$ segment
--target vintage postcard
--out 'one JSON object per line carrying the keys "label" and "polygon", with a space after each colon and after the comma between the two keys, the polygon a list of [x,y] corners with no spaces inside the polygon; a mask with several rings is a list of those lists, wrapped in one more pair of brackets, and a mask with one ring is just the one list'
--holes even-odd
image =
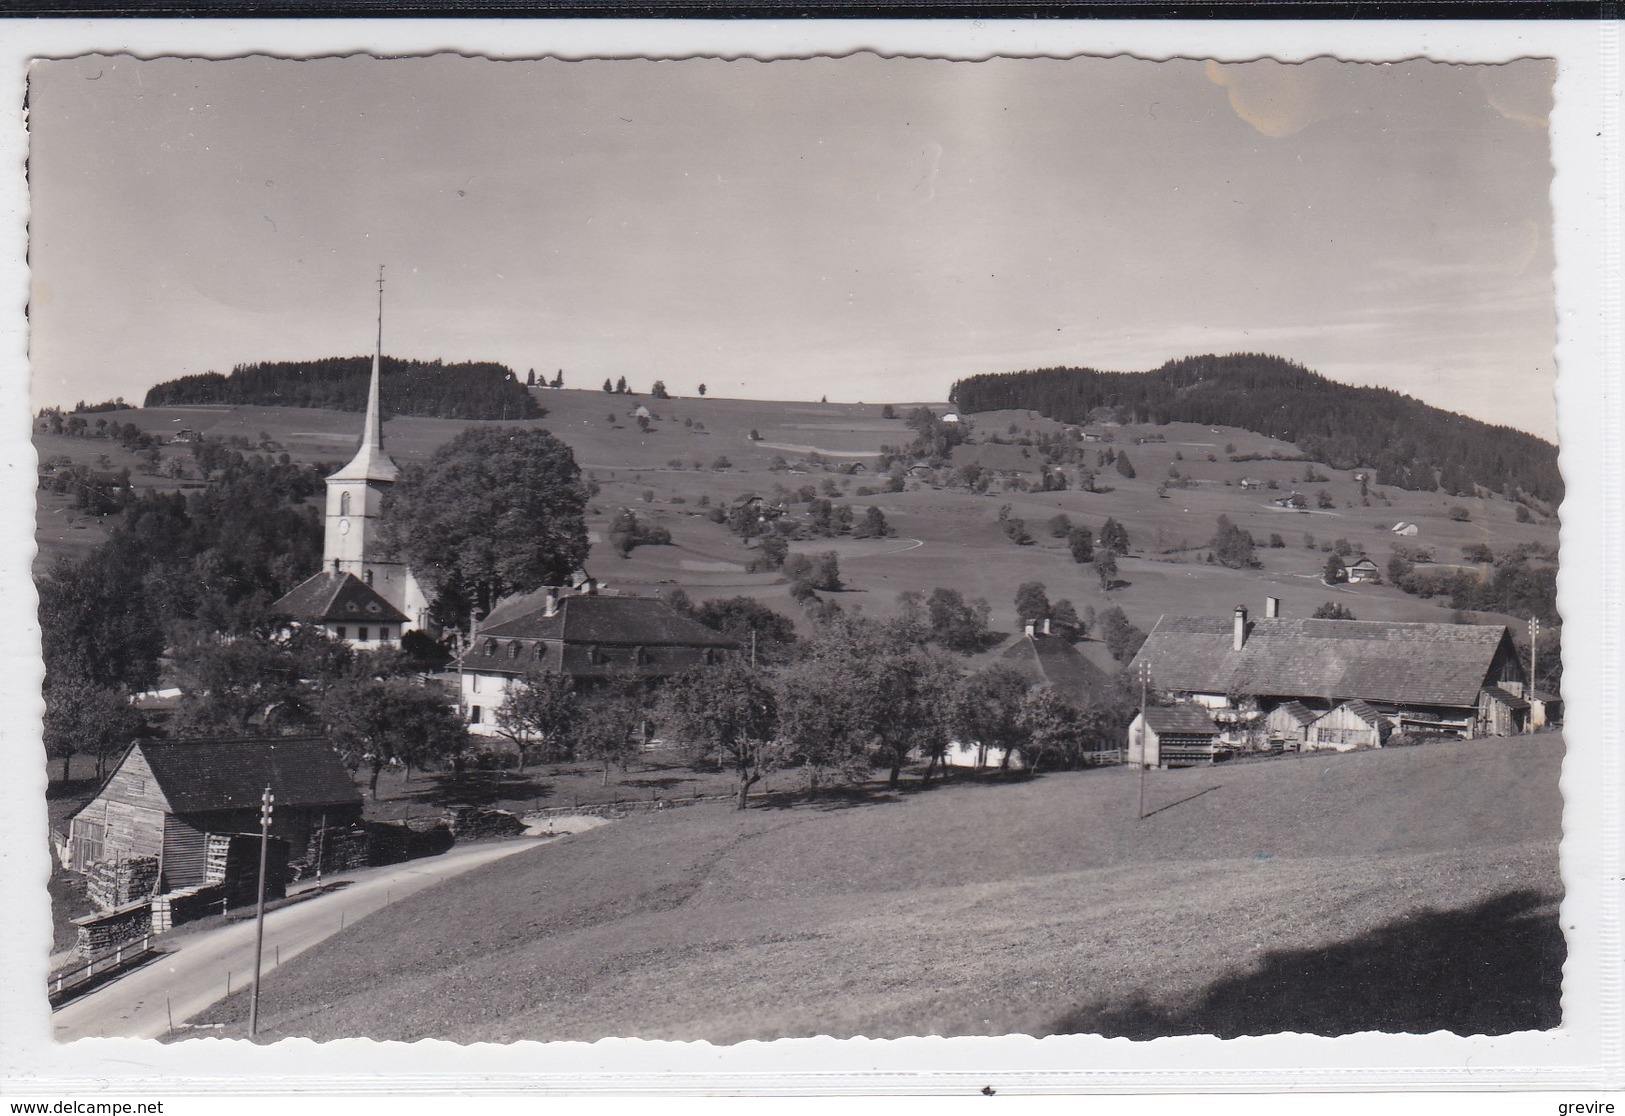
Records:
{"label": "vintage postcard", "polygon": [[12,65],[17,169],[7,589],[13,631],[5,876],[21,918],[5,932],[10,1079],[317,1090],[381,1073],[410,1089],[480,1079],[526,1088],[808,1089],[1602,1087],[1618,1049],[1617,818],[1617,557],[1617,400],[1603,393],[1605,176],[1577,138],[1601,131],[1594,28],[1359,28],[1332,51],[1293,27],[1024,26],[591,27],[175,28],[105,24],[99,33],[36,33]]}

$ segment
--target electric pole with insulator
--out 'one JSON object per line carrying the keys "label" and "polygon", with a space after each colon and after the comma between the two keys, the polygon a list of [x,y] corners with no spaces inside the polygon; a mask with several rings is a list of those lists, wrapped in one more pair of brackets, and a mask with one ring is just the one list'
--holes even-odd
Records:
{"label": "electric pole with insulator", "polygon": [[1139,743],[1140,747],[1139,764],[1139,796],[1138,819],[1142,821],[1145,816],[1144,804],[1145,800],[1145,780],[1148,763],[1147,744],[1148,727],[1146,719],[1147,698],[1150,670],[1149,660],[1141,663],[1140,671],[1142,684],[1139,723]]}
{"label": "electric pole with insulator", "polygon": [[251,1038],[257,1035],[264,928],[268,843],[269,831],[274,805],[274,796],[268,784],[262,794],[262,807],[260,815],[261,833],[257,895],[255,951],[254,956],[254,971],[250,1002],[249,1033]]}

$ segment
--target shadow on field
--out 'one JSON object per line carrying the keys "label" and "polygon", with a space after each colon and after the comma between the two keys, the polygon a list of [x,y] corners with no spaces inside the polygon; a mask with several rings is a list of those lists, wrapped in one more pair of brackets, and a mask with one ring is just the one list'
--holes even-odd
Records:
{"label": "shadow on field", "polygon": [[1142,1000],[1122,1008],[1076,1011],[1058,1021],[1050,1033],[1090,1033],[1135,1039],[1206,1033],[1227,1039],[1287,1031],[1334,1036],[1363,1031],[1422,1033],[1441,1030],[1467,1035],[1551,1029],[1561,1025],[1561,981],[1566,949],[1552,897],[1522,889],[1459,911],[1419,913],[1347,942],[1315,950],[1281,951],[1263,955],[1255,971],[1214,984],[1189,1008],[1168,1008]]}

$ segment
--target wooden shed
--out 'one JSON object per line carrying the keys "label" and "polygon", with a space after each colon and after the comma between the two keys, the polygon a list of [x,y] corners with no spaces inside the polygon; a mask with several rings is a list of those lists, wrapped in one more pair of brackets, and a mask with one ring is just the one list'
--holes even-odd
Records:
{"label": "wooden shed", "polygon": [[1383,746],[1391,730],[1389,719],[1365,701],[1354,700],[1343,703],[1315,720],[1308,728],[1305,747],[1309,749],[1330,749],[1345,751],[1361,748],[1377,748]]}
{"label": "wooden shed", "polygon": [[1148,707],[1142,716],[1137,714],[1129,726],[1127,738],[1127,759],[1129,763],[1168,767],[1181,767],[1212,763],[1228,753],[1220,743],[1220,729],[1206,709],[1194,703],[1167,707]]}
{"label": "wooden shed", "polygon": [[1284,746],[1301,747],[1307,739],[1309,726],[1321,715],[1299,701],[1293,700],[1281,704],[1271,709],[1264,719],[1265,734],[1271,744],[1279,743]]}
{"label": "wooden shed", "polygon": [[303,855],[313,831],[323,825],[349,824],[361,819],[362,796],[333,746],[321,738],[277,738],[273,739],[139,742],[131,746],[95,797],[68,818],[65,866],[81,872],[93,862],[158,857],[162,891],[204,883],[210,835],[258,832],[261,795],[268,785],[276,798],[271,833],[285,841],[292,856]]}

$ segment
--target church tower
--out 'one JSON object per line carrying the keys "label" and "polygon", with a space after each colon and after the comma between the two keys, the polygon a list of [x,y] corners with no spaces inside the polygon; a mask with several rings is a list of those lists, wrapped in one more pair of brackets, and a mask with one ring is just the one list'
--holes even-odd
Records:
{"label": "church tower", "polygon": [[406,631],[427,627],[428,600],[407,565],[386,555],[380,540],[383,493],[398,479],[399,468],[384,448],[381,427],[380,391],[383,278],[381,266],[378,282],[378,326],[369,386],[366,415],[359,448],[348,464],[326,478],[323,572],[347,573],[362,581],[407,617]]}

